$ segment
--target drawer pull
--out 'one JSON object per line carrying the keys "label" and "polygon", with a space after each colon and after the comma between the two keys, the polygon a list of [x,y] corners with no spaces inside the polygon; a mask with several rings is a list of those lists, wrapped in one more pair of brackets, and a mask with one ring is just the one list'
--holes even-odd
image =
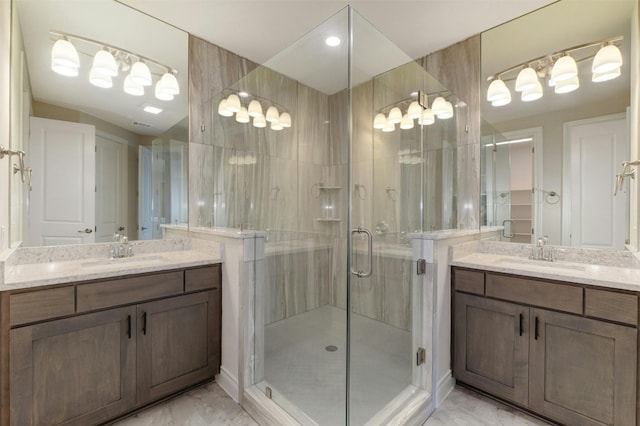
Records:
{"label": "drawer pull", "polygon": [[535,334],[534,336],[535,340],[538,340],[539,336],[539,319],[536,315],[535,320]]}
{"label": "drawer pull", "polygon": [[127,318],[127,334],[129,339],[131,339],[132,335],[132,328],[131,315],[128,315]]}
{"label": "drawer pull", "polygon": [[522,336],[523,334],[524,319],[524,315],[525,314],[521,313],[519,315],[519,335]]}
{"label": "drawer pull", "polygon": [[142,327],[143,335],[146,335],[147,327],[147,314],[145,311],[142,316],[143,323]]}

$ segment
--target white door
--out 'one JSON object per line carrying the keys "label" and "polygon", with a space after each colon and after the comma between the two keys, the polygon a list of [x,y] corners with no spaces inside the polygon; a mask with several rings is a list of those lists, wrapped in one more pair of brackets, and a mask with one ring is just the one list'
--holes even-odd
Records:
{"label": "white door", "polygon": [[138,222],[139,226],[138,235],[138,240],[147,240],[152,239],[151,219],[152,211],[152,151],[147,147],[139,146],[139,180],[139,199],[138,197],[139,206],[138,213],[139,217]]}
{"label": "white door", "polygon": [[624,249],[628,225],[628,186],[625,187],[624,193],[613,196],[615,176],[621,169],[621,163],[629,158],[629,145],[627,133],[627,123],[623,116],[585,120],[565,124],[565,143],[568,143],[568,156],[565,160],[565,205],[563,209],[563,245],[603,248]]}
{"label": "white door", "polygon": [[126,141],[120,141],[110,135],[98,133],[96,139],[96,242],[109,242],[113,240],[113,235],[116,231],[123,232],[127,235],[132,231],[125,229],[126,217],[127,184],[126,155]]}
{"label": "white door", "polygon": [[95,212],[95,126],[33,117],[30,120],[30,145],[31,167],[33,168],[31,202],[29,213],[29,231],[28,246],[44,246],[85,243],[94,242]]}

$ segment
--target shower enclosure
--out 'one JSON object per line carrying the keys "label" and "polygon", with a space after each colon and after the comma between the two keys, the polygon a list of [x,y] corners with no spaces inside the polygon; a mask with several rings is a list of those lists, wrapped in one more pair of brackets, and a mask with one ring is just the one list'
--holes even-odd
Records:
{"label": "shower enclosure", "polygon": [[[247,322],[245,332],[244,402],[273,422],[329,425],[350,424],[421,424],[433,410],[434,306],[435,292],[432,244],[423,232],[457,228],[456,187],[456,138],[464,123],[458,118],[462,103],[351,8],[346,8],[213,98],[213,159],[213,163],[212,211],[198,211],[198,222],[213,226],[256,230],[254,284],[243,293]],[[439,96],[450,108],[434,117],[423,111]],[[402,123],[385,123],[386,128],[373,128],[374,121],[399,113]],[[339,37],[340,44],[331,47],[324,42],[330,36]]]}

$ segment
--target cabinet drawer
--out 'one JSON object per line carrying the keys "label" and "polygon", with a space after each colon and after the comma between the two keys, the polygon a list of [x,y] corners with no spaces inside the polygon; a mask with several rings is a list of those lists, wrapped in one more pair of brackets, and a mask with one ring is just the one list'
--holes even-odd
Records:
{"label": "cabinet drawer", "polygon": [[484,272],[459,269],[454,269],[454,286],[455,290],[465,292],[484,295],[485,285],[485,281]]}
{"label": "cabinet drawer", "polygon": [[10,295],[10,325],[12,326],[73,314],[75,311],[75,299],[74,286],[64,287]]}
{"label": "cabinet drawer", "polygon": [[515,277],[500,275],[486,274],[486,296],[537,306],[578,314],[583,314],[583,289],[580,287]]}
{"label": "cabinet drawer", "polygon": [[201,268],[190,269],[185,271],[185,292],[199,291],[199,290],[220,288],[221,282],[221,265],[219,264]]}
{"label": "cabinet drawer", "polygon": [[183,293],[183,271],[172,272],[111,280],[77,286],[77,312],[82,312],[114,306],[129,304]]}
{"label": "cabinet drawer", "polygon": [[585,315],[587,316],[625,323],[637,326],[638,322],[638,299],[637,295],[627,294],[603,290],[591,289],[585,289]]}

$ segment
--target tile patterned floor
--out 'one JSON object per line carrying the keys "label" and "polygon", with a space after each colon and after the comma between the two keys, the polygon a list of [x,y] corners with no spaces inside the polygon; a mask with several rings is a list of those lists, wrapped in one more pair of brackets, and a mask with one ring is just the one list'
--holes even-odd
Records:
{"label": "tile patterned floor", "polygon": [[[251,417],[213,382],[203,387],[196,389],[157,406],[151,408],[137,415],[114,424],[118,426],[220,426],[224,425],[239,426],[258,426]],[[464,388],[456,387],[444,402],[426,423],[425,426],[539,426],[548,424]]]}

